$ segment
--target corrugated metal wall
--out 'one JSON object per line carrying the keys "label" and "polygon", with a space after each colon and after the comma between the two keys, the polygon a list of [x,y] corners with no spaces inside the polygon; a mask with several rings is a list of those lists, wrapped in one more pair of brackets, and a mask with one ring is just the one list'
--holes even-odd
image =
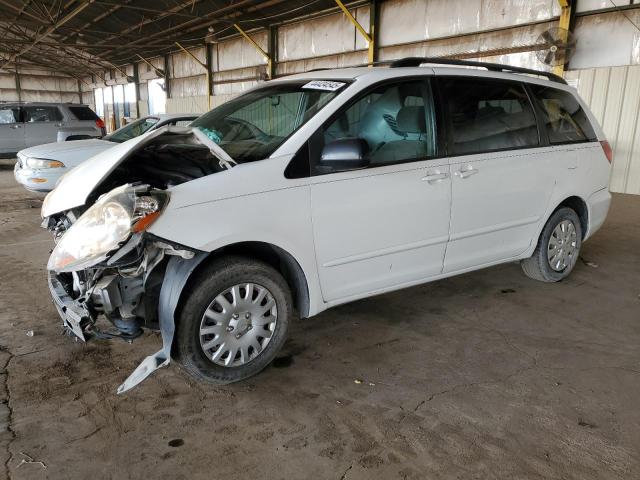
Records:
{"label": "corrugated metal wall", "polygon": [[45,102],[79,102],[79,96],[78,81],[74,78],[52,74],[51,72],[31,69],[20,69],[19,73],[20,95],[18,92],[16,82],[16,75],[13,73],[0,73],[0,101],[16,101],[20,100],[24,101]]}
{"label": "corrugated metal wall", "polygon": [[614,159],[610,185],[611,191],[623,193],[640,194],[640,81],[640,66],[627,66],[589,69],[570,71],[565,74],[568,81],[576,86],[581,96],[590,107],[604,131],[614,151]]}

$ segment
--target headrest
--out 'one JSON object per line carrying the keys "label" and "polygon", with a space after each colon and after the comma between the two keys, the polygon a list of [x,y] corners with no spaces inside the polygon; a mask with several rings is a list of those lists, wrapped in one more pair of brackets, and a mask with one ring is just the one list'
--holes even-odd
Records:
{"label": "headrest", "polygon": [[399,130],[406,133],[426,133],[425,110],[423,106],[405,106],[399,110],[396,118],[396,122]]}

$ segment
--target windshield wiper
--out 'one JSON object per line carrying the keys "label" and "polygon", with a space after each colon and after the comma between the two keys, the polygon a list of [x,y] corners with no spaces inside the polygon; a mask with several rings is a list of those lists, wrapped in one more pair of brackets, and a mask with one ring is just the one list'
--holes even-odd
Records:
{"label": "windshield wiper", "polygon": [[233,158],[228,155],[228,153],[212,140],[198,127],[193,127],[192,132],[197,139],[201,143],[209,148],[212,154],[218,158],[220,166],[229,169],[238,164]]}

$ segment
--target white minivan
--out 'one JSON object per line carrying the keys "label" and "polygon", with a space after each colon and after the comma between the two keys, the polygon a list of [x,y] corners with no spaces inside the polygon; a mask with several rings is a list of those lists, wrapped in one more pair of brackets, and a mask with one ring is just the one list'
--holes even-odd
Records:
{"label": "white minivan", "polygon": [[118,337],[130,341],[147,329],[160,329],[163,349],[145,359],[118,390],[124,392],[173,359],[197,379],[215,383],[241,381],[267,367],[283,344],[294,317],[308,318],[338,304],[506,262],[520,261],[526,276],[551,283],[564,279],[575,266],[581,246],[602,224],[608,212],[611,150],[595,120],[573,89],[553,74],[494,64],[411,57],[380,67],[313,71],[267,82],[198,118],[188,128],[166,127],[111,148],[71,171],[45,200],[42,211],[45,226],[53,232],[57,243],[48,263],[50,291],[67,331],[81,339]]}

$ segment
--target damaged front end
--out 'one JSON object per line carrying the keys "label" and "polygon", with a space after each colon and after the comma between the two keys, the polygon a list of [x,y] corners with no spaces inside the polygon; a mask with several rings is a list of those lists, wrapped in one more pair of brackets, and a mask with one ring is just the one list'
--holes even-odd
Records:
{"label": "damaged front end", "polygon": [[[57,243],[51,255],[48,266],[49,287],[66,333],[82,340],[119,338],[130,342],[141,334],[144,328],[161,330],[164,345],[161,351],[145,360],[117,391],[121,393],[136,385],[156,369],[168,364],[173,333],[173,309],[179,298],[170,292],[176,282],[180,283],[178,293],[182,290],[183,282],[179,274],[185,267],[188,272],[199,262],[196,251],[161,240],[146,232],[168,201],[168,193],[145,185],[123,185],[102,196],[96,203],[76,219],[73,211],[45,219],[45,226],[52,231]],[[164,282],[169,269],[172,282]]]}
{"label": "damaged front end", "polygon": [[92,158],[65,176],[57,188],[48,195],[42,207],[43,226],[52,232],[56,244],[47,265],[50,291],[63,323],[65,332],[81,340],[118,338],[131,342],[146,329],[161,330],[164,345],[159,352],[146,358],[117,391],[121,393],[135,386],[156,369],[169,363],[174,327],[174,311],[189,274],[206,254],[155,236],[148,232],[149,227],[158,219],[169,202],[171,188],[198,178],[227,170],[232,166],[194,130],[186,128],[164,127],[145,136],[119,145]]}

